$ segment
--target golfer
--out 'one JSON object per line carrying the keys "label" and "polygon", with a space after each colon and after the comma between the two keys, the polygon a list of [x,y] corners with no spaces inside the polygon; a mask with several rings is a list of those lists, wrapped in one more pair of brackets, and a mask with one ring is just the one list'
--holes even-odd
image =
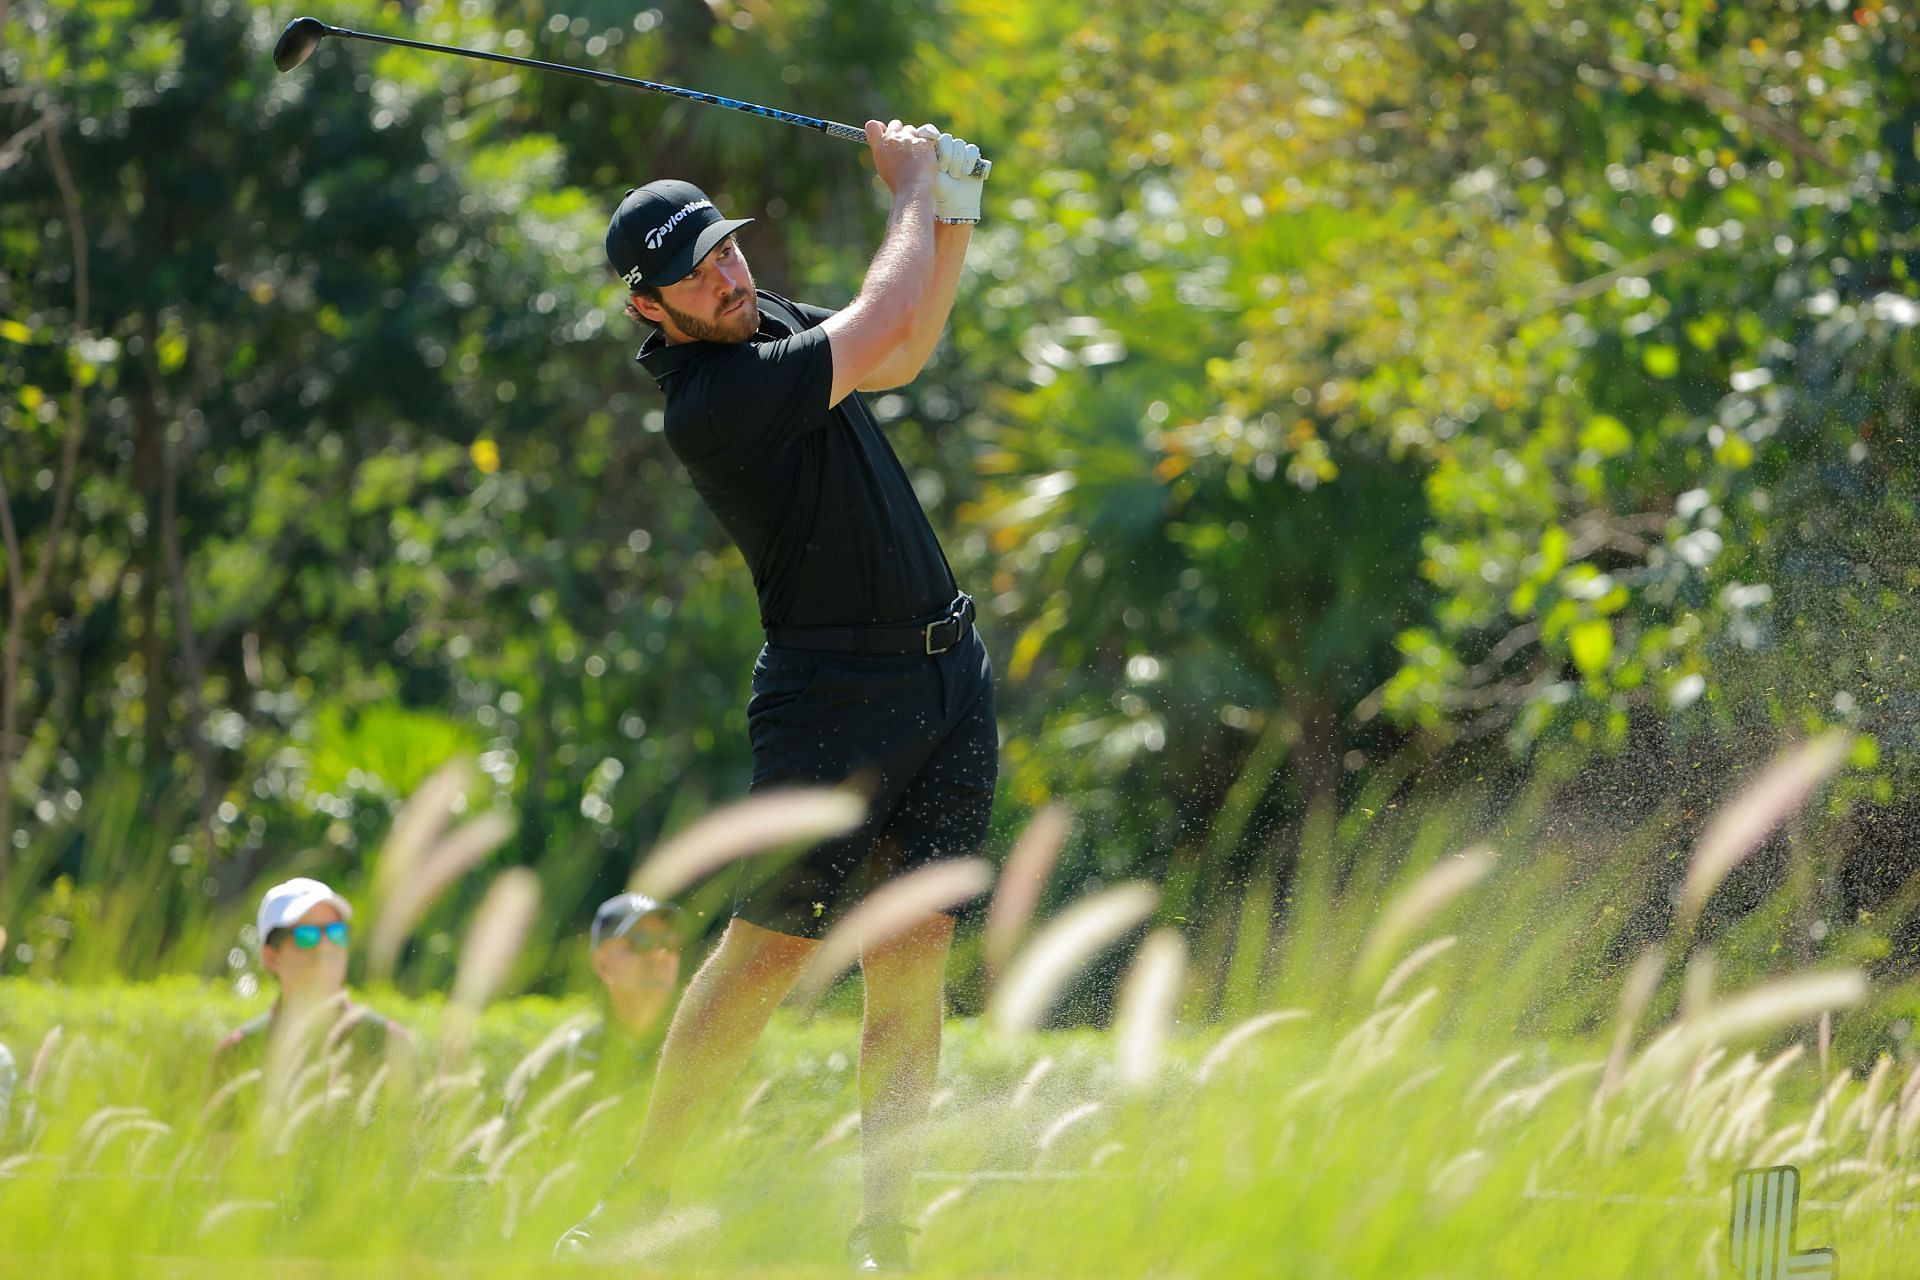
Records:
{"label": "golfer", "polygon": [[[698,1112],[732,1081],[772,1012],[806,966],[826,926],[868,887],[907,867],[973,852],[985,837],[998,770],[991,664],[974,627],[975,604],[959,589],[907,475],[860,394],[906,384],[920,371],[945,328],[985,180],[971,176],[979,149],[929,127],[894,122],[865,125],[876,169],[893,198],[886,232],[856,299],[836,312],[757,290],[737,234],[751,219],[727,219],[698,188],[668,179],[629,191],[612,217],[605,242],[611,264],[630,291],[628,314],[653,329],[637,357],[666,395],[665,437],[707,505],[743,553],[757,590],[766,643],[754,667],[748,713],[754,788],[860,780],[870,797],[870,817],[855,835],[822,845],[789,875],[742,888],[721,941],[687,988],[669,1027],[637,1152],[593,1215],[560,1240],[563,1253],[665,1208],[674,1167]],[[906,1266],[904,1207],[915,1129],[926,1113],[938,1059],[951,918],[937,914],[861,956],[866,1001],[860,1060],[864,1205],[848,1246],[857,1269],[886,1271]]]}

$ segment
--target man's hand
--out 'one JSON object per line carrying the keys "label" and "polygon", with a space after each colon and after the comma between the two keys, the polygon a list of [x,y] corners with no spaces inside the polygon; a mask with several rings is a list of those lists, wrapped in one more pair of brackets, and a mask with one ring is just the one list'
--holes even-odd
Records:
{"label": "man's hand", "polygon": [[[934,215],[937,222],[971,224],[980,221],[981,201],[984,183],[991,170],[991,162],[980,162],[980,147],[945,132],[938,132],[936,141],[937,165],[934,180]],[[977,163],[982,170],[978,176],[973,175]],[[922,125],[922,133],[931,128]]]}
{"label": "man's hand", "polygon": [[928,137],[924,130],[912,128],[895,119],[885,124],[871,119],[866,122],[866,132],[878,175],[896,197],[916,186],[931,186],[937,163],[937,137]]}

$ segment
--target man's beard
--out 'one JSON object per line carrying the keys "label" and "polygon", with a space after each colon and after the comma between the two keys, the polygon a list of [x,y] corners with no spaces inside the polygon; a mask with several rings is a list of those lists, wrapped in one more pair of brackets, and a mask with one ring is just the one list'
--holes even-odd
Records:
{"label": "man's beard", "polygon": [[735,311],[721,313],[714,321],[706,321],[679,311],[662,299],[660,304],[678,328],[691,340],[733,344],[745,341],[757,331],[760,321],[756,292],[751,287],[745,292],[746,303]]}

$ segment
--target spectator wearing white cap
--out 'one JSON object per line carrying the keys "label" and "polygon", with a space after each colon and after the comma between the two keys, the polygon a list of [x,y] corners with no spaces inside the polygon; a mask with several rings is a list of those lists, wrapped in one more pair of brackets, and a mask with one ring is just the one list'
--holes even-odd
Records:
{"label": "spectator wearing white cap", "polygon": [[0,1151],[5,1149],[8,1132],[8,1123],[17,1077],[15,1064],[10,1052],[4,1044],[0,1044]]}
{"label": "spectator wearing white cap", "polygon": [[247,1068],[262,1065],[267,1047],[281,1028],[303,1029],[302,1043],[291,1046],[300,1058],[320,1043],[331,1053],[344,1043],[351,1048],[351,1058],[379,1060],[391,1046],[412,1050],[412,1037],[403,1026],[350,1000],[345,985],[352,912],[350,904],[322,881],[299,876],[271,887],[264,895],[257,912],[256,925],[263,967],[278,982],[279,995],[271,1009],[235,1029],[214,1049],[215,1082],[224,1082]]}

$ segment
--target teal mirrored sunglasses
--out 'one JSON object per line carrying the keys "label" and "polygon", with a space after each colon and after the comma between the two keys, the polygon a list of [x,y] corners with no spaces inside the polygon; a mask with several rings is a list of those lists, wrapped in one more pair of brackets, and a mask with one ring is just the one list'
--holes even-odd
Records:
{"label": "teal mirrored sunglasses", "polygon": [[308,950],[316,948],[323,937],[334,945],[345,947],[349,939],[349,925],[343,921],[336,921],[325,925],[296,925],[291,928],[290,932],[297,949]]}

